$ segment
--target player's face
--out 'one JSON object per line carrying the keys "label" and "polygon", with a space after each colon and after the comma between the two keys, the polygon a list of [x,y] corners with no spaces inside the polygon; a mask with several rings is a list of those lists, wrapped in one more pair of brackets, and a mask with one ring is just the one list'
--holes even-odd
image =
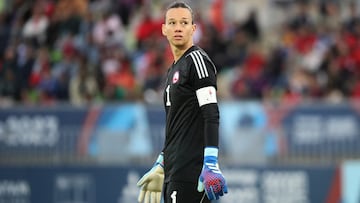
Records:
{"label": "player's face", "polygon": [[179,48],[183,47],[186,48],[192,45],[193,41],[192,37],[196,27],[192,22],[192,17],[191,13],[188,9],[184,8],[172,8],[167,11],[165,19],[165,23],[162,26],[162,31],[163,35],[167,37],[168,40],[171,45]]}

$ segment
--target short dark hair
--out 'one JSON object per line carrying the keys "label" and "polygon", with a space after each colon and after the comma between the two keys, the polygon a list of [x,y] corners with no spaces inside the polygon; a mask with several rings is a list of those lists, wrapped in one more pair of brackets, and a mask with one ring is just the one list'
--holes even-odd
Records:
{"label": "short dark hair", "polygon": [[[184,8],[189,10],[191,14],[192,20],[192,25],[194,22],[194,14],[192,9],[186,2],[182,1],[176,1],[172,3],[167,7],[166,12],[170,9],[175,8]],[[166,19],[166,16],[165,17]]]}

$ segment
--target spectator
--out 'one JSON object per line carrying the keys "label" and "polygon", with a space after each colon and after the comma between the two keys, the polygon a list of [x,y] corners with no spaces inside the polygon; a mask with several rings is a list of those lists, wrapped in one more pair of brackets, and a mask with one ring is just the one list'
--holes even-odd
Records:
{"label": "spectator", "polygon": [[16,64],[15,51],[13,47],[9,47],[5,50],[4,59],[2,63],[2,67],[0,69],[0,93],[1,97],[0,98],[5,99],[9,102],[12,103],[17,93],[16,84],[17,84],[16,77],[15,68]]}
{"label": "spectator", "polygon": [[85,58],[82,58],[79,68],[79,71],[77,75],[71,78],[69,84],[69,88],[70,102],[75,105],[82,105],[91,104],[91,102],[96,100],[99,96],[99,87],[95,77],[94,77],[92,72],[91,71]]}
{"label": "spectator", "polygon": [[148,10],[144,10],[144,15],[143,15],[141,20],[135,31],[135,33],[137,44],[137,48],[140,50],[144,50],[151,41],[155,40],[161,36],[161,28],[162,20],[158,19],[154,19],[152,15],[150,14]]}
{"label": "spectator", "polygon": [[34,63],[34,47],[33,47],[27,42],[20,42],[16,47],[16,62],[15,66],[16,84],[16,91],[15,100],[17,101],[32,102],[30,96],[29,98],[30,89],[31,91],[30,84],[30,78],[32,71],[32,70]]}
{"label": "spectator", "polygon": [[118,61],[119,59],[119,66],[117,70],[113,73],[109,75],[108,74],[107,82],[112,86],[116,86],[117,90],[123,92],[123,97],[118,99],[123,99],[121,100],[128,99],[132,99],[137,97],[136,92],[137,82],[136,84],[134,73],[133,73],[130,60],[126,54],[122,54],[124,55],[119,56]]}
{"label": "spectator", "polygon": [[25,22],[23,29],[23,37],[32,41],[37,45],[41,45],[45,42],[46,36],[46,32],[47,28],[49,25],[49,20],[44,11],[43,4],[39,3],[33,5],[31,17]]}
{"label": "spectator", "polygon": [[11,29],[11,25],[8,21],[8,17],[6,13],[0,11],[0,59],[3,56],[7,46],[8,46],[10,39]]}

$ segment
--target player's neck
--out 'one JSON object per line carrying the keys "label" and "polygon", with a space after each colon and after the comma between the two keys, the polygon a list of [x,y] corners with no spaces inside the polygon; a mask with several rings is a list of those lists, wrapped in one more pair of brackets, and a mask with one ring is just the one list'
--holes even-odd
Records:
{"label": "player's neck", "polygon": [[172,51],[174,59],[174,63],[176,63],[182,56],[187,50],[193,46],[193,44],[190,45],[181,47],[177,47],[173,46],[172,49]]}

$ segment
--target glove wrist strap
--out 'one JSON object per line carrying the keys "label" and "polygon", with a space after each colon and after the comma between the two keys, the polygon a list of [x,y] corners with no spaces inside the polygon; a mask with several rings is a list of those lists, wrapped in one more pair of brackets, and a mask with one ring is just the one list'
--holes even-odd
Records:
{"label": "glove wrist strap", "polygon": [[204,157],[212,156],[217,158],[218,156],[218,148],[216,147],[206,147],[204,150]]}
{"label": "glove wrist strap", "polygon": [[155,163],[155,165],[159,165],[164,168],[164,161],[163,152],[161,152],[158,157]]}
{"label": "glove wrist strap", "polygon": [[206,147],[204,150],[204,164],[209,163],[217,163],[218,155],[218,148],[216,147]]}

